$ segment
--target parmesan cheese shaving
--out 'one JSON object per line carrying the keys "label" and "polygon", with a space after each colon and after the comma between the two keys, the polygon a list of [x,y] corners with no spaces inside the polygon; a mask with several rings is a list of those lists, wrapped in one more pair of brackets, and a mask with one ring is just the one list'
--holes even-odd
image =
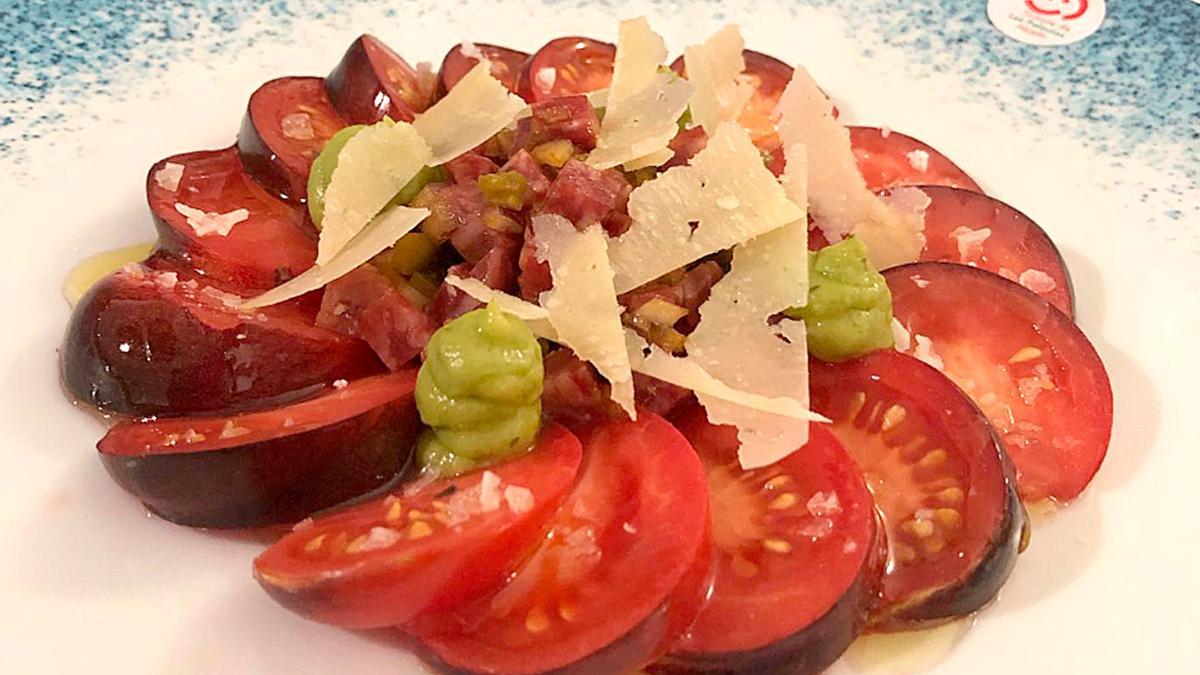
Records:
{"label": "parmesan cheese shaving", "polygon": [[431,150],[413,125],[400,122],[394,124],[382,123],[363,128],[349,140],[339,154],[337,164],[325,193],[325,206],[318,246],[317,265],[325,265],[368,225],[371,221],[421,168],[432,161]]}
{"label": "parmesan cheese shaving", "polygon": [[653,32],[644,17],[621,22],[612,78],[605,104],[605,112],[595,149],[587,159],[588,164],[599,169],[609,168],[661,153],[678,131],[677,121],[686,109],[693,89],[691,84],[671,73],[660,73],[659,68],[667,56],[666,46],[661,36]]}
{"label": "parmesan cheese shaving", "polygon": [[674,151],[669,148],[665,148],[640,158],[626,162],[621,167],[626,171],[635,171],[643,168],[660,166],[670,160],[674,155]]}
{"label": "parmesan cheese shaving", "polygon": [[688,166],[673,167],[634,190],[630,196],[628,209],[634,223],[629,230],[609,245],[617,293],[623,293],[714,252],[719,251],[804,218],[804,211],[788,199],[783,189],[763,163],[759,152],[744,129],[732,122],[721,126]]}
{"label": "parmesan cheese shaving", "polygon": [[833,243],[851,234],[858,236],[867,247],[871,264],[880,269],[916,260],[925,244],[923,209],[912,194],[889,202],[874,195],[859,172],[851,148],[848,130],[833,117],[831,104],[803,67],[796,67],[791,81],[783,93],[776,111],[780,118],[777,128],[784,146],[805,145],[807,153],[809,205],[816,223]]}
{"label": "parmesan cheese shaving", "polygon": [[611,385],[611,397],[627,412],[631,419],[636,419],[631,368],[620,319],[621,311],[613,286],[613,273],[608,260],[607,238],[599,226],[593,226],[582,232],[578,231],[571,222],[556,214],[545,214],[534,217],[532,224],[538,259],[549,264],[554,284],[552,289],[541,294],[540,303],[548,312],[549,320],[560,342],[567,345],[581,358],[590,362]]}
{"label": "parmesan cheese shaving", "polygon": [[702,44],[685,48],[684,61],[688,78],[695,90],[690,103],[693,121],[711,135],[724,122],[735,121],[754,92],[753,84],[740,77],[745,68],[743,53],[744,43],[737,25],[727,25]]}
{"label": "parmesan cheese shaving", "polygon": [[429,214],[429,210],[396,206],[388,209],[375,218],[336,255],[324,265],[315,266],[285,283],[240,304],[240,310],[273,305],[311,292],[352,271],[368,261],[411,231]]}
{"label": "parmesan cheese shaving", "polygon": [[478,63],[441,99],[413,122],[413,126],[432,151],[431,165],[442,164],[478,146],[512,123],[526,106],[522,99],[511,93],[491,75],[489,62],[485,59]]}
{"label": "parmesan cheese shaving", "polygon": [[504,292],[491,288],[481,281],[473,278],[462,278],[451,274],[446,277],[445,282],[475,299],[485,303],[493,303],[500,309],[526,322],[535,335],[542,338],[557,341],[557,335],[549,321],[549,313],[545,308]]}

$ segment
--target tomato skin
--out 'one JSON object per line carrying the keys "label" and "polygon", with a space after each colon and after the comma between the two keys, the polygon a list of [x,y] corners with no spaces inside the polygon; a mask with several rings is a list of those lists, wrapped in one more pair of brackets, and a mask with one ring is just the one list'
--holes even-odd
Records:
{"label": "tomato skin", "polygon": [[400,121],[410,122],[429,105],[428,92],[423,92],[417,72],[405,60],[376,37],[364,34],[353,42],[335,68],[325,79],[325,86],[330,100],[339,114],[351,124],[373,124],[387,117]]}
{"label": "tomato skin", "polygon": [[356,553],[335,552],[352,558],[318,559],[306,556],[306,546],[323,534],[328,545],[338,532],[359,531],[369,527],[409,526],[414,510],[421,513],[443,513],[435,502],[452,500],[455,493],[477,488],[485,471],[435,482],[412,495],[397,494],[376,498],[341,511],[321,515],[313,524],[299,526],[255,560],[255,577],[277,602],[306,617],[348,628],[378,628],[407,623],[424,613],[446,611],[498,589],[540,540],[545,526],[571,487],[579,467],[581,452],[578,438],[560,426],[545,427],[532,452],[490,469],[504,484],[528,488],[536,497],[530,510],[517,514],[503,505],[497,511],[480,514],[455,527],[440,527],[441,521],[427,520],[434,532],[401,542],[393,552],[386,549]]}
{"label": "tomato skin", "polygon": [[424,643],[438,663],[456,672],[511,673],[614,673],[642,667],[662,653],[689,622],[697,606],[698,587],[706,580],[706,561],[696,562],[706,551],[708,504],[701,465],[687,440],[664,419],[641,410],[637,422],[615,419],[582,432],[586,457],[579,483],[560,509],[542,546],[496,595],[443,614],[427,616],[407,628]]}
{"label": "tomato skin", "polygon": [[[521,75],[530,56],[524,52],[500,46],[482,43],[474,43],[475,47],[491,61],[491,74],[513,93],[518,93]],[[439,74],[439,94],[443,96],[453,88],[478,62],[477,58],[463,54],[462,43],[451,48],[443,59]]]}
{"label": "tomato skin", "polygon": [[[531,103],[569,95],[582,94],[608,87],[612,77],[616,48],[613,44],[582,37],[569,36],[551,40],[529,58],[519,80],[518,94]],[[538,74],[552,71],[556,74],[547,88],[547,81]]]}
{"label": "tomato skin", "polygon": [[[883,130],[873,127],[849,126],[851,146],[858,168],[872,191],[901,186],[941,185],[978,192],[982,191],[978,184],[965,172],[939,151],[913,137],[889,130],[885,136]],[[914,166],[908,153],[921,152],[926,153],[927,165],[924,171]]]}
{"label": "tomato skin", "polygon": [[1111,435],[1113,407],[1112,390],[1105,368],[1091,343],[1070,318],[1040,296],[1018,284],[980,269],[958,264],[929,262],[904,265],[883,272],[892,294],[894,315],[914,335],[927,336],[944,362],[943,370],[972,398],[995,427],[1016,468],[1020,496],[1027,503],[1048,499],[1064,502],[1075,498],[1090,482],[1103,462]]}

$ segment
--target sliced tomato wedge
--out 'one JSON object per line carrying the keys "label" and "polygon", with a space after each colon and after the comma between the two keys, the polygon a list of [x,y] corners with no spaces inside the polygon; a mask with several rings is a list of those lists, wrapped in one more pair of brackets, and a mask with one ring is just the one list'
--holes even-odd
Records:
{"label": "sliced tomato wedge", "polygon": [[668,421],[642,410],[637,421],[611,421],[584,433],[585,462],[579,482],[552,521],[549,537],[499,593],[445,614],[419,620],[411,629],[440,661],[451,668],[490,673],[538,673],[568,668],[575,672],[617,673],[641,667],[659,655],[694,619],[707,569],[708,500],[703,468],[687,440]]}
{"label": "sliced tomato wedge", "polygon": [[302,203],[306,201],[307,181],[312,162],[331,136],[346,126],[346,122],[333,107],[328,97],[323,79],[315,77],[284,77],[262,84],[251,96],[237,143],[245,168],[269,193],[290,201]]}
{"label": "sliced tomato wedge", "polygon": [[920,185],[941,185],[981,192],[979,185],[959,167],[937,150],[914,138],[898,132],[871,127],[849,126],[852,150],[859,170],[872,191],[899,186]]}
{"label": "sliced tomato wedge", "polygon": [[1032,291],[992,273],[963,265],[940,263],[914,263],[884,271],[892,295],[894,315],[912,335],[912,351],[935,363],[975,401],[999,434],[1016,467],[1020,496],[1029,503],[1049,498],[1063,503],[1077,496],[1092,479],[1106,455],[1112,424],[1112,393],[1106,370],[1092,345],[1071,319]]}
{"label": "sliced tomato wedge", "polygon": [[702,459],[707,470],[717,571],[710,597],[689,632],[653,670],[660,672],[715,673],[748,672],[818,673],[836,660],[860,631],[880,580],[886,555],[872,497],[855,462],[830,432],[813,424],[809,443],[780,462],[761,469],[743,471],[737,461],[738,440],[735,427],[710,425],[701,407],[693,406],[676,419]]}
{"label": "sliced tomato wedge", "polygon": [[303,616],[349,628],[374,628],[406,623],[423,612],[449,609],[498,589],[523,559],[538,545],[547,523],[575,481],[582,457],[579,439],[559,425],[544,428],[534,449],[525,455],[487,470],[433,482],[412,491],[399,491],[301,524],[255,560],[255,577],[275,600]]}
{"label": "sliced tomato wedge", "polygon": [[234,416],[157,419],[119,423],[98,444],[103,463],[118,484],[144,502],[151,511],[174,523],[203,527],[252,527],[291,522],[369,491],[396,475],[408,463],[419,426],[413,399],[415,370],[354,381],[341,389],[327,387],[321,396],[284,407]]}
{"label": "sliced tomato wedge", "polygon": [[953,262],[972,265],[1020,283],[1050,302],[1069,316],[1073,316],[1073,287],[1065,262],[1049,236],[1033,221],[1022,213],[1001,201],[977,192],[942,186],[929,186],[920,188],[931,200],[925,214],[926,245],[920,256],[921,261]]}
{"label": "sliced tomato wedge", "polygon": [[616,49],[615,45],[583,37],[564,37],[550,41],[530,57],[521,75],[518,91],[529,102],[539,102],[558,97],[586,93],[608,87],[612,77]]}
{"label": "sliced tomato wedge", "polygon": [[860,464],[887,529],[890,557],[879,600],[871,615],[875,629],[900,629],[968,614],[982,607],[999,591],[1014,566],[1025,520],[1006,455],[987,420],[953,382],[933,368],[911,357],[889,349],[841,363],[810,362],[812,407],[833,421],[831,429]]}
{"label": "sliced tomato wedge", "polygon": [[419,73],[399,55],[376,37],[364,34],[354,41],[344,54],[340,62],[324,81],[329,99],[339,115],[352,124],[372,124],[388,117],[398,121],[413,122],[416,113],[424,111],[429,104],[432,92],[429,85],[423,85]]}
{"label": "sliced tomato wedge", "polygon": [[[249,296],[269,289],[311,267],[316,256],[316,242],[301,210],[270,195],[245,173],[235,147],[222,150],[193,152],[169,157],[152,166],[147,178],[147,197],[159,234],[157,257],[168,259],[174,264],[202,275],[211,283],[231,292]],[[224,231],[214,231],[204,214],[236,214],[241,209],[246,216]]]}
{"label": "sliced tomato wedge", "polygon": [[442,61],[439,77],[439,90],[443,95],[455,86],[460,79],[479,63],[478,54],[482,54],[491,64],[490,73],[510,91],[517,93],[521,74],[529,57],[527,53],[500,46],[481,43],[473,43],[474,48],[469,56],[464,50],[468,43],[460,43],[449,50]]}

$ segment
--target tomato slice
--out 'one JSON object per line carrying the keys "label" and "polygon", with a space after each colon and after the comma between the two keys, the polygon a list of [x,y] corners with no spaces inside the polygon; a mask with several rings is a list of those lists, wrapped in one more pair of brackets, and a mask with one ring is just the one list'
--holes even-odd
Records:
{"label": "tomato slice", "polygon": [[549,42],[530,57],[521,75],[518,91],[527,101],[538,102],[557,97],[587,93],[608,87],[612,77],[616,48],[613,44],[582,37],[561,37]]}
{"label": "tomato slice", "polygon": [[810,442],[777,464],[746,472],[737,463],[737,429],[709,424],[701,407],[693,406],[678,418],[679,426],[699,453],[707,472],[717,564],[712,594],[686,636],[654,670],[661,672],[819,672],[835,660],[858,634],[879,582],[885,554],[872,497],[855,462],[830,432],[812,424]]}
{"label": "tomato slice", "polygon": [[577,486],[557,513],[545,542],[503,589],[491,597],[416,623],[411,629],[441,661],[453,668],[492,673],[536,673],[570,667],[573,672],[615,673],[635,669],[653,660],[694,618],[704,574],[697,574],[697,560],[707,548],[708,501],[703,468],[687,440],[668,421],[642,410],[637,421],[613,420],[584,433],[585,463]]}
{"label": "tomato slice", "polygon": [[439,77],[439,88],[442,95],[454,87],[460,79],[479,63],[476,51],[491,62],[491,74],[512,92],[517,93],[520,76],[529,57],[528,53],[499,46],[475,42],[471,56],[464,52],[467,43],[460,43],[449,50],[442,61]]}
{"label": "tomato slice", "polygon": [[269,81],[258,88],[250,98],[245,119],[238,135],[237,145],[246,169],[269,193],[290,201],[304,203],[307,197],[307,181],[312,162],[330,137],[347,125],[329,101],[323,78],[314,77],[287,77]]}
{"label": "tomato slice", "polygon": [[871,127],[849,126],[852,150],[859,170],[866,180],[869,189],[876,191],[887,188],[911,185],[941,185],[982,192],[977,183],[960,168],[941,153],[928,145],[914,138],[898,132]]}
{"label": "tomato slice", "polygon": [[537,543],[547,523],[573,484],[581,463],[580,441],[563,427],[549,426],[544,429],[535,448],[528,454],[488,470],[433,482],[411,492],[400,491],[301,524],[255,560],[255,576],[267,592],[282,605],[306,617],[349,628],[374,628],[406,623],[423,612],[448,609],[497,589]]}
{"label": "tomato slice", "polygon": [[934,362],[972,398],[995,427],[1016,467],[1020,494],[1027,503],[1049,498],[1061,502],[1074,498],[1085,488],[1101,465],[1107,450],[1112,424],[1112,394],[1108,376],[1094,348],[1071,319],[1042,298],[1022,286],[985,271],[963,265],[940,263],[916,263],[888,269],[884,274],[892,294],[894,315],[912,335],[913,351]]}
{"label": "tomato slice", "polygon": [[1069,316],[1073,316],[1073,288],[1064,260],[1047,234],[1031,219],[1005,203],[977,192],[942,186],[921,187],[931,201],[925,213],[925,229],[926,245],[920,256],[920,261],[939,261],[969,264],[1020,283],[1050,302]]}
{"label": "tomato slice", "polygon": [[[235,147],[222,150],[193,152],[170,157],[152,166],[147,178],[147,196],[159,234],[157,256],[202,275],[211,283],[228,291],[248,296],[267,290],[311,267],[316,256],[316,244],[302,211],[269,195],[244,172]],[[226,215],[244,208],[248,216],[235,224],[222,235],[196,227],[196,214],[185,214],[179,209]]]}
{"label": "tomato slice", "polygon": [[388,117],[398,121],[414,121],[416,113],[423,112],[430,102],[433,86],[423,86],[420,75],[411,65],[379,39],[370,35],[362,35],[351,44],[336,67],[325,80],[328,97],[339,114],[352,124],[372,124]]}
{"label": "tomato slice", "polygon": [[98,444],[103,463],[115,480],[159,515],[172,522],[201,527],[251,527],[292,522],[378,487],[406,466],[419,426],[413,399],[415,370],[357,380],[338,390],[328,386],[323,395],[285,407],[233,416],[156,419],[118,423]]}
{"label": "tomato slice", "polygon": [[968,398],[940,372],[912,357],[886,349],[843,363],[810,362],[812,408],[832,420],[832,430],[859,463],[883,518],[890,546],[890,559],[873,619],[874,627],[888,630],[964,615],[982,607],[997,593],[1014,566],[1025,516],[1017,498],[1008,461],[988,422]]}

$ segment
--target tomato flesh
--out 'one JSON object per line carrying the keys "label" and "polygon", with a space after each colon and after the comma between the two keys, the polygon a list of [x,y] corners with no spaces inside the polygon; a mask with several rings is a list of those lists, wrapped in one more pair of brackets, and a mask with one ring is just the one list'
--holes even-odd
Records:
{"label": "tomato flesh", "polygon": [[943,186],[925,186],[920,188],[931,200],[925,212],[925,229],[926,245],[920,256],[920,261],[939,261],[969,264],[1020,283],[1044,298],[1069,316],[1073,316],[1072,283],[1063,258],[1049,237],[1034,221],[1005,203],[977,192]]}
{"label": "tomato flesh", "polygon": [[564,37],[550,41],[530,57],[520,79],[519,92],[529,102],[538,102],[559,97],[586,93],[608,87],[611,82],[616,49],[615,45],[582,37]]}
{"label": "tomato flesh", "polygon": [[699,576],[695,564],[707,547],[708,500],[703,468],[687,440],[665,420],[642,410],[637,421],[610,421],[583,433],[585,460],[579,483],[554,518],[547,539],[508,584],[493,596],[417,623],[411,629],[440,660],[453,668],[492,673],[532,673],[569,668],[571,672],[613,673],[640,667],[654,659],[688,625],[698,608]]}
{"label": "tomato flesh", "polygon": [[580,465],[581,451],[578,439],[560,426],[545,428],[531,453],[488,470],[438,481],[410,493],[399,491],[299,525],[255,560],[255,576],[272,597],[291,610],[320,621],[350,628],[374,628],[406,623],[422,613],[448,609],[496,590],[539,541],[545,526],[572,485]]}
{"label": "tomato flesh", "polygon": [[104,465],[117,483],[143,501],[152,511],[175,523],[207,527],[251,527],[291,522],[376,488],[402,470],[409,459],[419,426],[413,399],[415,371],[359,379],[341,389],[327,388],[321,396],[281,408],[233,416],[177,418],[123,422],[113,427],[98,445]]}
{"label": "tomato flesh", "polygon": [[932,360],[976,402],[995,428],[1016,467],[1021,497],[1028,502],[1050,499],[1061,502],[1074,498],[1085,488],[1100,467],[1107,450],[1112,424],[1112,394],[1108,376],[1094,348],[1069,317],[1028,289],[986,271],[962,265],[941,263],[917,263],[889,269],[884,273],[893,297],[894,315],[912,336],[913,350]]}
{"label": "tomato flesh", "polygon": [[[521,74],[529,57],[527,53],[500,46],[474,42],[474,48],[491,62],[490,73],[510,91],[517,93]],[[444,94],[450,90],[473,68],[479,63],[478,56],[464,53],[464,44],[459,44],[450,49],[443,59],[439,76],[440,91]]]}
{"label": "tomato flesh", "polygon": [[712,593],[687,635],[657,669],[668,672],[819,672],[837,658],[858,633],[882,572],[883,552],[872,497],[856,464],[832,434],[813,424],[809,443],[778,463],[748,472],[738,466],[736,428],[709,424],[702,408],[694,406],[679,417],[679,425],[701,457],[707,471],[717,565]]}
{"label": "tomato flesh", "polygon": [[244,121],[238,135],[237,144],[245,168],[269,193],[290,201],[302,203],[307,200],[307,183],[311,164],[329,138],[347,125],[329,101],[323,78],[315,77],[286,77],[269,81],[261,86],[251,96]]}
{"label": "tomato flesh", "polygon": [[859,170],[866,181],[869,189],[873,191],[900,186],[923,185],[941,185],[979,192],[983,192],[976,182],[960,168],[938,151],[917,139],[898,132],[871,127],[849,126],[852,151]]}
{"label": "tomato flesh", "polygon": [[838,363],[810,362],[812,408],[832,420],[831,429],[861,466],[887,529],[891,557],[872,620],[877,628],[903,628],[922,621],[948,618],[974,611],[991,599],[1005,581],[1015,561],[1023,514],[1014,494],[1007,459],[987,420],[950,380],[931,367],[909,356],[885,349],[854,360]]}

